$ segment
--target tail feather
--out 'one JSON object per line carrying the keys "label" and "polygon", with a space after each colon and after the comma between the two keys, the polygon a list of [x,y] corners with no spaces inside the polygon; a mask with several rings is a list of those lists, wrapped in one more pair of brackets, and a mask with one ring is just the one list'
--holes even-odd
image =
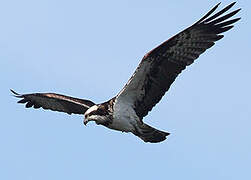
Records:
{"label": "tail feather", "polygon": [[137,132],[133,133],[140,138],[145,142],[157,143],[165,140],[166,138],[170,133],[158,130],[144,123],[142,124],[137,128]]}

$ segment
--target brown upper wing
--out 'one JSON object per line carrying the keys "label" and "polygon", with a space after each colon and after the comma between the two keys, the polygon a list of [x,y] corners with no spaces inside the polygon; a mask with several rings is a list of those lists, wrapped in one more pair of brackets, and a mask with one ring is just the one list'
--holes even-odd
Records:
{"label": "brown upper wing", "polygon": [[66,112],[64,113],[72,114],[70,113],[79,114],[84,114],[87,109],[96,104],[88,100],[80,99],[62,95],[53,93],[41,93],[25,94],[21,95],[12,90],[11,91],[17,98],[21,98],[21,100],[17,102],[20,103],[26,103],[25,107],[28,108],[33,107],[36,109],[41,107],[44,109],[49,109],[53,111]]}
{"label": "brown upper wing", "polygon": [[221,16],[223,14],[231,8],[236,3],[232,3],[214,15],[211,14],[218,8],[219,4],[218,4],[196,23],[163,43],[145,55],[134,73],[117,97],[117,102],[121,100],[130,104],[134,107],[136,113],[141,119],[148,114],[149,111],[157,104],[176,78],[186,67],[194,62],[199,56],[201,54],[214,45],[216,40],[217,41],[224,37],[220,34],[232,28],[232,24],[239,20],[240,18],[229,20],[229,18],[235,15],[240,9],[234,11],[228,14]]}

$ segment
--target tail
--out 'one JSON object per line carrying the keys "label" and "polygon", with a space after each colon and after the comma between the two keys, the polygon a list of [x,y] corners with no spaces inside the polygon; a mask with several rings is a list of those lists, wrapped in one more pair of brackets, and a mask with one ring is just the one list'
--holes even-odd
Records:
{"label": "tail", "polygon": [[157,143],[165,140],[166,138],[170,133],[161,131],[154,128],[144,123],[141,124],[137,127],[136,132],[132,133],[137,136],[143,140],[145,142]]}

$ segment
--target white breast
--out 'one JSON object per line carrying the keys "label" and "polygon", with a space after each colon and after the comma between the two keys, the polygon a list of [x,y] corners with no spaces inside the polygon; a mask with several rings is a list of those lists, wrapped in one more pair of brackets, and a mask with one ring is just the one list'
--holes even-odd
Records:
{"label": "white breast", "polygon": [[138,117],[135,112],[133,108],[128,104],[124,104],[123,102],[119,101],[119,102],[116,100],[113,107],[114,112],[113,115],[113,123],[108,126],[109,128],[125,132],[130,132],[134,131],[135,127],[137,123]]}

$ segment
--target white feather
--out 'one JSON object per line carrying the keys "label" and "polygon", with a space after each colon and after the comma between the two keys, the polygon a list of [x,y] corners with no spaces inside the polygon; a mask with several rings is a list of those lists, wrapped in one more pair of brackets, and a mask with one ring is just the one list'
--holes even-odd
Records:
{"label": "white feather", "polygon": [[85,113],[85,115],[89,114],[90,112],[95,111],[99,108],[98,107],[97,105],[94,105],[88,109]]}
{"label": "white feather", "polygon": [[109,128],[117,130],[124,132],[133,132],[135,129],[136,124],[137,126],[138,117],[135,112],[131,105],[130,105],[127,103],[123,103],[123,101],[118,101],[116,100],[113,107],[114,112],[113,115],[113,123],[108,126]]}

